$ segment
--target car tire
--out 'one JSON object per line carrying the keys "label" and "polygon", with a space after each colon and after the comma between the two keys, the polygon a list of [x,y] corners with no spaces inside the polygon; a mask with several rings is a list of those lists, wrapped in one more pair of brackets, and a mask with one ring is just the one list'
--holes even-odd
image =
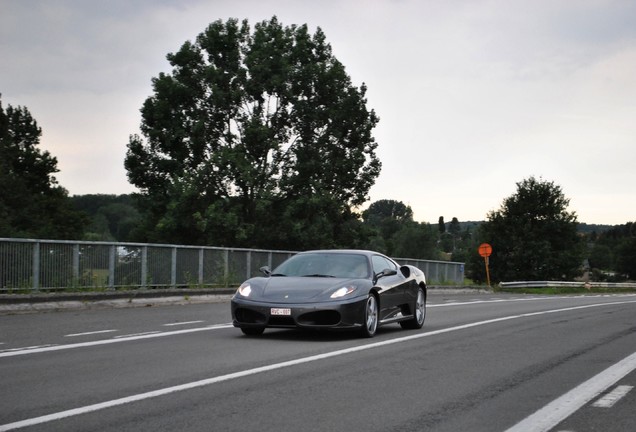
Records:
{"label": "car tire", "polygon": [[424,323],[426,315],[426,295],[424,289],[421,287],[419,287],[416,299],[413,310],[413,318],[405,321],[399,322],[403,329],[421,329]]}
{"label": "car tire", "polygon": [[241,328],[241,330],[245,335],[250,336],[257,336],[262,335],[265,329],[264,327],[247,327],[245,328]]}
{"label": "car tire", "polygon": [[362,331],[362,336],[369,338],[373,337],[376,333],[378,325],[379,315],[379,307],[377,298],[374,294],[370,293],[366,301],[364,311],[364,317]]}

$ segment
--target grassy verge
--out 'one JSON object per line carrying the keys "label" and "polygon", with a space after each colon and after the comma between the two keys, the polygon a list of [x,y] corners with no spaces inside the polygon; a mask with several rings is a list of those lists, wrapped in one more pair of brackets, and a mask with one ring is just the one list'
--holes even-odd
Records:
{"label": "grassy verge", "polygon": [[593,287],[589,288],[581,287],[551,287],[529,288],[508,288],[494,287],[495,292],[523,294],[548,295],[588,294],[615,294],[636,293],[636,288],[607,288]]}

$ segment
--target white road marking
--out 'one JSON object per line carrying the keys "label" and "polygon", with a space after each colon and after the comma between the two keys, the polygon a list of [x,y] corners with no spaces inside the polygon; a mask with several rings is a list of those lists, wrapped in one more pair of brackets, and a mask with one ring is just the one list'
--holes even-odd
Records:
{"label": "white road marking", "polygon": [[150,335],[160,334],[162,332],[156,331],[150,331],[148,332],[144,332],[132,334],[115,336],[114,335],[113,339],[126,339],[128,340],[132,338],[136,338],[145,336]]}
{"label": "white road marking", "polygon": [[167,327],[173,326],[188,325],[193,324],[197,324],[205,322],[202,320],[196,320],[198,321],[181,322],[173,323],[163,324],[163,326],[169,326]]}
{"label": "white road marking", "polygon": [[543,432],[548,431],[628,374],[636,369],[636,352],[598,374],[550,403],[507,430],[506,432]]}
{"label": "white road marking", "polygon": [[[362,345],[297,359],[273,364],[219,376],[139,394],[51,414],[2,425],[0,425],[0,432],[3,432],[97,411],[104,409],[153,398],[231,380],[293,366],[363,351],[432,336],[480,326],[522,318],[603,306],[636,303],[635,301],[627,301],[595,304],[515,315],[466,324],[448,328]],[[634,366],[636,369],[636,352],[633,355],[624,360],[620,364],[633,357]],[[523,429],[514,430],[526,432],[534,429]],[[150,337],[163,335],[163,333],[158,335],[150,335]],[[617,376],[616,381],[621,378]]]}
{"label": "white road marking", "polygon": [[[556,297],[552,296],[540,297],[512,298],[492,298],[485,300],[473,300],[461,302],[452,300],[448,303],[431,304],[427,304],[427,307],[437,307],[460,306],[476,304],[498,303],[515,302],[540,301],[561,299],[584,298],[597,298],[602,296],[580,295],[582,296],[566,296]],[[602,297],[635,297],[636,294],[621,294],[619,295],[608,295]]]}
{"label": "white road marking", "polygon": [[48,344],[44,345],[34,346],[25,347],[13,348],[0,351],[0,357],[8,357],[14,355],[18,355],[23,353],[23,351],[38,350],[59,346],[54,344]]}
{"label": "white road marking", "polygon": [[633,386],[626,385],[622,385],[617,387],[612,391],[594,402],[592,406],[600,408],[610,408],[614,405],[621,399],[629,393],[633,388]]}
{"label": "white road marking", "polygon": [[108,330],[104,330],[88,332],[78,333],[65,335],[65,337],[75,337],[91,335],[107,333],[115,332],[118,331],[114,329],[110,329]]}

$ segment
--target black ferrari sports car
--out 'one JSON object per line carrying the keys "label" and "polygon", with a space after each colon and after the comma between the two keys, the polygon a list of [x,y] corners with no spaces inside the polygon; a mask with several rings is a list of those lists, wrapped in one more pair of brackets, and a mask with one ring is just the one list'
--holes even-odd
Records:
{"label": "black ferrari sports car", "polygon": [[245,335],[260,335],[267,328],[344,329],[357,329],[364,337],[373,337],[379,325],[398,323],[405,329],[420,329],[425,321],[427,293],[425,275],[418,268],[408,265],[400,266],[393,260],[379,253],[360,250],[318,250],[297,253],[271,271],[267,266],[260,269],[266,276],[252,278],[241,284],[231,301],[231,310],[234,326],[240,328]]}

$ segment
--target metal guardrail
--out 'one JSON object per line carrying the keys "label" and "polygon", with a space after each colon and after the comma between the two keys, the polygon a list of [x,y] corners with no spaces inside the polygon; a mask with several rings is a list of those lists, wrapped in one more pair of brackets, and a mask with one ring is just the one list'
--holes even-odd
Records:
{"label": "metal guardrail", "polygon": [[[89,289],[151,288],[174,287],[221,287],[236,286],[244,280],[261,274],[259,268],[266,265],[272,269],[298,251],[290,251],[153,244],[70,241],[0,238],[0,292],[15,292],[72,289],[84,290]],[[428,283],[463,283],[464,273],[464,263],[403,259],[397,259],[402,264],[411,264],[425,271]]]}
{"label": "metal guardrail", "polygon": [[503,288],[533,288],[556,287],[582,287],[586,288],[590,287],[601,288],[636,288],[636,283],[621,283],[599,282],[580,282],[558,281],[520,281],[516,282],[501,282],[500,285]]}
{"label": "metal guardrail", "polygon": [[464,275],[465,264],[460,262],[412,259],[406,258],[393,258],[401,265],[411,265],[416,267],[423,271],[428,285],[435,284],[440,284],[463,285],[465,274]]}

